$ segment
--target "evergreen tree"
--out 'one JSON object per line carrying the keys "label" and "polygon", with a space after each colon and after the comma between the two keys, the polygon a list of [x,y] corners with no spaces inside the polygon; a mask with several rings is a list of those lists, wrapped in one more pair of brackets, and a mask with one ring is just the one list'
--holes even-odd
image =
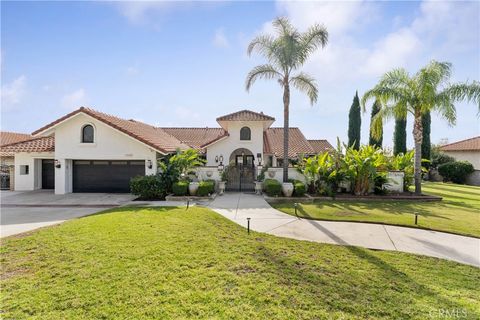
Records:
{"label": "evergreen tree", "polygon": [[406,145],[406,140],[407,136],[406,131],[406,126],[407,122],[406,118],[404,119],[396,119],[395,121],[394,138],[394,145],[393,149],[394,155],[401,153],[405,154],[407,150]]}
{"label": "evergreen tree", "polygon": [[352,105],[349,112],[349,116],[348,139],[348,147],[353,146],[354,149],[358,150],[360,146],[361,124],[361,111],[359,99],[358,92],[356,92]]}
{"label": "evergreen tree", "polygon": [[[428,112],[422,115],[422,124],[423,128],[422,137],[422,142],[421,151],[422,159],[431,160],[431,143],[430,139],[431,123],[431,117],[430,112]],[[424,162],[422,165],[428,168],[429,166],[429,162]]]}
{"label": "evergreen tree", "polygon": [[[383,128],[382,126],[380,136],[377,138],[374,137],[372,133],[372,129],[370,129],[369,141],[369,145],[374,146],[381,148],[382,148],[383,138]],[[372,107],[371,116],[371,120],[380,110],[380,106],[381,108],[380,102],[377,100],[376,99]]]}

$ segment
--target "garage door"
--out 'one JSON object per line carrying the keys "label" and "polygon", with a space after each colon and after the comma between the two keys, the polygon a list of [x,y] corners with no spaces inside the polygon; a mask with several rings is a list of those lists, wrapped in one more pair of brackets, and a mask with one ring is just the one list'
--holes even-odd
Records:
{"label": "garage door", "polygon": [[140,175],[145,175],[145,161],[142,160],[134,161],[78,160],[73,160],[73,192],[98,192],[121,193],[126,193],[130,192],[129,182],[131,178]]}

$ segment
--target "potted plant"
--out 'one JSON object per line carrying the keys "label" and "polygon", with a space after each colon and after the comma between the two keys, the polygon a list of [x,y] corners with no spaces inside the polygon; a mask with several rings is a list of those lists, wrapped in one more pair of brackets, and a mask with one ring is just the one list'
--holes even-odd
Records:
{"label": "potted plant", "polygon": [[265,173],[268,169],[267,165],[260,170],[260,171],[255,182],[255,193],[260,195],[262,192],[263,186],[263,182],[265,178]]}
{"label": "potted plant", "polygon": [[223,194],[225,190],[227,179],[227,168],[229,167],[225,167],[223,171],[221,172],[220,176],[220,180],[218,184],[219,191],[219,195],[223,195]]}
{"label": "potted plant", "polygon": [[294,187],[293,183],[289,182],[286,182],[282,183],[282,192],[285,197],[291,197],[293,193],[294,189]]}

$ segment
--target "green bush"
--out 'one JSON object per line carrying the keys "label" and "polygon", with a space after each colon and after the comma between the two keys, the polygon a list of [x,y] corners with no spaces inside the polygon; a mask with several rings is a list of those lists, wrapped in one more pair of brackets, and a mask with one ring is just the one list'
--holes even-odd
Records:
{"label": "green bush", "polygon": [[297,197],[302,197],[305,195],[306,191],[306,186],[303,182],[299,180],[295,180],[293,183],[294,187],[294,190],[293,195]]}
{"label": "green bush", "polygon": [[265,179],[264,184],[265,191],[267,195],[272,197],[281,195],[281,183],[274,179]]}
{"label": "green bush", "polygon": [[215,187],[215,181],[213,180],[207,180],[199,183],[199,186],[197,191],[197,195],[200,196],[206,196],[210,194],[214,193]]}
{"label": "green bush", "polygon": [[156,175],[149,175],[147,176],[139,176],[135,177],[130,180],[130,187],[132,194],[139,196],[139,199],[144,200],[163,200],[165,197],[167,192],[164,184],[160,178]]}
{"label": "green bush", "polygon": [[188,190],[189,182],[187,181],[179,181],[172,184],[172,191],[175,196],[184,196],[188,194]]}
{"label": "green bush", "polygon": [[467,177],[470,173],[475,172],[472,164],[466,161],[453,161],[455,162],[450,162],[439,165],[438,170],[443,177],[445,181],[449,181],[460,184],[464,184]]}

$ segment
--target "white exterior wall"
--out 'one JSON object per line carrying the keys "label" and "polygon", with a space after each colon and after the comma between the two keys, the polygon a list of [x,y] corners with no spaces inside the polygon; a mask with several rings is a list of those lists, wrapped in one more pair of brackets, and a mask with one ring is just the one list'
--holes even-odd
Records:
{"label": "white exterior wall", "polygon": [[480,170],[480,151],[442,151],[446,154],[454,158],[458,161],[467,161],[471,163],[476,170]]}
{"label": "white exterior wall", "polygon": [[[270,167],[272,168],[268,168],[266,173],[265,174],[265,179],[275,179],[281,183],[283,183],[283,168],[279,167]],[[290,167],[288,169],[288,175],[289,179],[299,180],[305,183],[305,177],[299,172],[298,172],[296,168]]]}
{"label": "white exterior wall", "polygon": [[[258,164],[257,153],[262,154],[262,163],[263,161],[263,122],[259,121],[237,121],[233,122],[229,122],[228,132],[230,133],[228,137],[213,144],[207,148],[207,166],[217,166],[219,163],[214,162],[216,156],[220,157],[222,155],[224,160],[223,164],[228,166],[229,159],[232,152],[239,148],[244,148],[250,150],[254,156],[255,164]],[[245,126],[249,127],[251,131],[251,141],[240,140],[240,129]]]}
{"label": "white exterior wall", "polygon": [[[14,177],[16,191],[26,191],[40,189],[42,185],[41,159],[54,159],[54,152],[36,153],[28,153],[24,152],[22,153],[16,153],[14,159],[15,171],[15,179]],[[29,166],[29,174],[25,175],[19,174],[21,173],[20,166],[27,165]]]}
{"label": "white exterior wall", "polygon": [[[55,194],[62,194],[72,192],[72,160],[143,160],[152,162],[152,167],[150,170],[146,164],[145,169],[146,175],[156,174],[157,168],[157,161],[156,163],[157,152],[152,148],[129,136],[85,114],[80,113],[60,124],[55,129],[55,159],[60,161],[61,167],[55,169]],[[81,134],[82,128],[87,124],[91,124],[94,128],[94,143],[81,143]]]}

